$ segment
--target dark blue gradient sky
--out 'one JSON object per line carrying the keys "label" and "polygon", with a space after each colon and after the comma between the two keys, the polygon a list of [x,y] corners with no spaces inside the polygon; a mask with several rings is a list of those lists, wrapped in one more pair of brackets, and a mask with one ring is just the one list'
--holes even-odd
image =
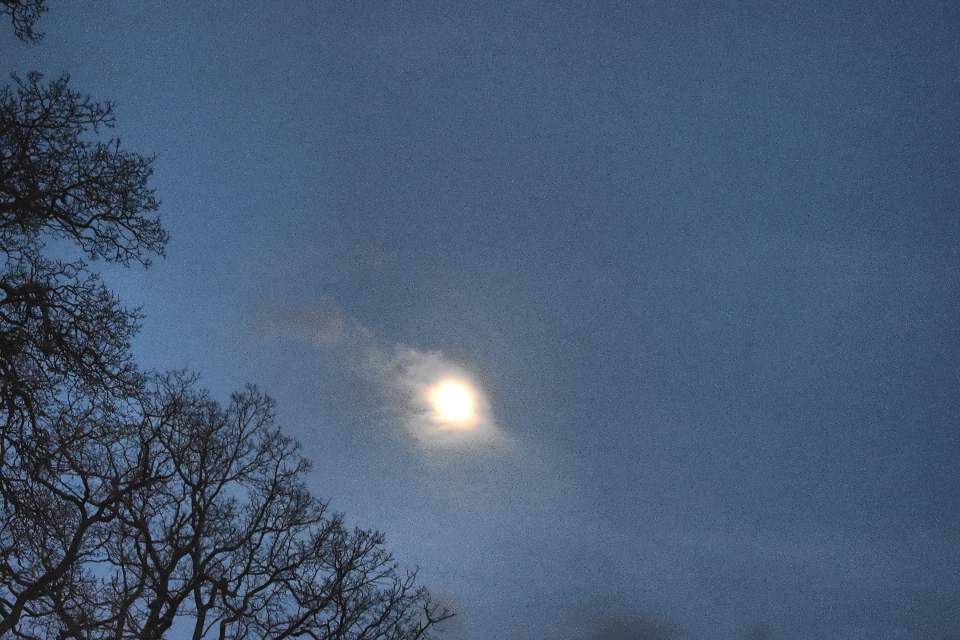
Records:
{"label": "dark blue gradient sky", "polygon": [[[39,46],[0,39],[7,70],[72,73],[74,87],[117,103],[118,134],[128,149],[158,154],[154,182],[172,238],[168,257],[147,271],[107,270],[110,286],[147,315],[135,351],[146,368],[193,368],[220,398],[251,381],[278,399],[281,421],[315,462],[314,488],[355,524],[383,529],[396,556],[460,614],[448,628],[452,640],[631,640],[657,638],[960,638],[960,4],[953,2],[518,2],[139,1],[51,2]],[[481,451],[424,449],[403,428],[390,387],[400,352],[461,367],[484,389],[502,439]]]}

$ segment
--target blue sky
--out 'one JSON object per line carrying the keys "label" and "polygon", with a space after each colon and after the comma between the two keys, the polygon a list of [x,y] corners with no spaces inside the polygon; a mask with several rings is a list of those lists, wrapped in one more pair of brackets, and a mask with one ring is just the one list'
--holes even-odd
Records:
{"label": "blue sky", "polygon": [[[105,270],[111,287],[147,315],[134,349],[145,368],[190,368],[220,397],[252,381],[279,401],[280,420],[315,462],[314,488],[355,524],[383,529],[396,556],[459,613],[446,636],[463,640],[681,638],[943,638],[960,633],[960,135],[960,9],[955,3],[541,2],[103,2],[50,2],[41,45],[0,40],[9,71],[70,72],[74,87],[116,104],[119,136],[128,149],[156,155],[154,182],[171,239],[167,257],[146,271]],[[467,375],[485,399],[490,438],[477,447],[430,447],[410,429],[409,390],[424,370]]]}

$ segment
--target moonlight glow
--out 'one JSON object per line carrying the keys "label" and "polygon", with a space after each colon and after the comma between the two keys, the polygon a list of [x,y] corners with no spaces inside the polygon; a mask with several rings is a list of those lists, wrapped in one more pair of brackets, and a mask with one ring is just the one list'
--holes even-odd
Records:
{"label": "moonlight glow", "polygon": [[446,358],[441,351],[424,352],[413,348],[400,346],[383,366],[379,374],[391,392],[391,414],[416,442],[425,449],[434,451],[449,450],[478,452],[491,451],[507,443],[507,438],[495,422],[490,400],[475,376],[458,363]]}
{"label": "moonlight glow", "polygon": [[435,420],[442,424],[459,428],[470,428],[476,420],[476,401],[474,392],[464,383],[454,380],[444,380],[430,390],[429,398],[435,412]]}

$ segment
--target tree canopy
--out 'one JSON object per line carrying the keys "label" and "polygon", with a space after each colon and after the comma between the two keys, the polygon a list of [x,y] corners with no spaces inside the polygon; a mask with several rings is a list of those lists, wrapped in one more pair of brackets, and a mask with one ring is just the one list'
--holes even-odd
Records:
{"label": "tree canopy", "polygon": [[100,544],[100,526],[117,516],[121,495],[148,479],[135,469],[103,468],[113,446],[137,424],[145,379],[132,362],[128,343],[137,328],[138,314],[122,306],[81,258],[68,262],[47,258],[44,249],[52,239],[72,240],[88,258],[147,262],[147,252],[160,253],[167,238],[153,214],[158,204],[145,184],[150,174],[149,160],[120,150],[118,142],[92,143],[85,136],[111,124],[110,108],[70,90],[66,76],[46,83],[39,74],[33,73],[0,91],[0,243],[3,262],[0,274],[0,485],[4,523],[0,529],[0,634],[20,631],[19,621],[53,605],[56,594],[79,582],[89,553]]}
{"label": "tree canopy", "polygon": [[[158,639],[187,628],[194,639],[289,638],[395,640],[429,638],[450,612],[434,603],[413,572],[403,572],[384,547],[380,532],[351,528],[304,484],[310,466],[296,443],[275,427],[273,401],[251,386],[223,405],[212,398],[186,373],[159,374],[140,371],[130,355],[130,341],[138,328],[139,312],[124,308],[85,260],[149,265],[151,257],[162,254],[168,238],[156,214],[159,205],[149,184],[152,159],[122,149],[119,141],[97,138],[113,124],[112,108],[71,89],[67,75],[51,80],[31,72],[0,91],[0,559],[0,638]],[[43,0],[2,0],[1,9],[11,16],[17,37],[37,41],[36,20],[45,9]],[[73,261],[50,258],[46,249],[51,241],[67,241],[79,252]]]}

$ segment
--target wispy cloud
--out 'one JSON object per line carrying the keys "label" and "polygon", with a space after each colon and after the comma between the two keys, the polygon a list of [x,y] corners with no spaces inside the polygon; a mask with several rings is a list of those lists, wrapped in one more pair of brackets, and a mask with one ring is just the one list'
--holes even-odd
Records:
{"label": "wispy cloud", "polygon": [[[390,391],[392,415],[421,446],[431,449],[479,450],[503,443],[504,435],[494,420],[489,399],[467,368],[450,360],[440,351],[423,351],[403,345],[397,345],[389,352],[377,352],[369,373]],[[474,398],[473,415],[469,423],[462,425],[451,425],[438,415],[430,396],[433,389],[446,380],[456,381],[470,389]]]}
{"label": "wispy cloud", "polygon": [[[366,327],[358,321],[347,318],[336,308],[328,305],[267,312],[259,315],[261,327],[279,337],[306,340],[316,346],[341,353],[346,368],[365,379],[382,399],[382,413],[388,421],[400,427],[421,447],[426,450],[489,451],[508,442],[506,436],[496,422],[490,398],[466,364],[456,362],[439,350],[423,350],[405,344],[385,345]],[[432,394],[438,385],[453,381],[468,391],[470,397],[469,420],[452,421],[443,418],[432,400]]]}
{"label": "wispy cloud", "polygon": [[327,348],[336,346],[350,337],[351,331],[342,313],[337,308],[316,306],[290,310],[277,310],[259,313],[258,324],[272,332],[276,336],[306,339],[315,344]]}

